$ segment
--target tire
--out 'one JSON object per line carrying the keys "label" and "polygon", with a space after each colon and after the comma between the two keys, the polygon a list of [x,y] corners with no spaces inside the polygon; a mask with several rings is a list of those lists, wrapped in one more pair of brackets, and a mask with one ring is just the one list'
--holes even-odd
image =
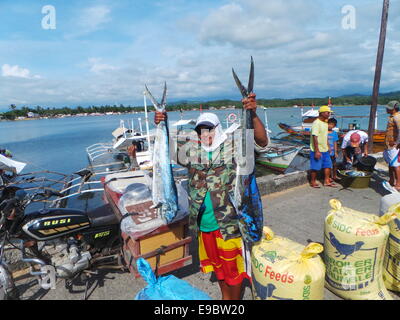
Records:
{"label": "tire", "polygon": [[4,266],[0,265],[0,301],[3,300],[18,300],[20,295],[18,290],[14,283],[14,282],[10,273]]}

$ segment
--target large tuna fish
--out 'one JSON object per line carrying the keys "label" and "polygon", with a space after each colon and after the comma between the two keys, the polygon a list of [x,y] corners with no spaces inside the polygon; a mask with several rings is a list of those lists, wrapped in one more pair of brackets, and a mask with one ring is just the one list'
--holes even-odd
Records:
{"label": "large tuna fish", "polygon": [[[170,223],[176,216],[178,209],[178,202],[177,189],[174,181],[172,168],[170,159],[169,140],[169,131],[167,122],[162,121],[157,126],[153,152],[153,184],[152,188],[153,198],[153,202],[155,206],[161,208],[161,217],[165,219],[166,223]],[[166,107],[166,101],[167,87],[165,82],[163,97],[161,103],[159,104],[145,85],[146,93],[152,102],[156,110],[160,112],[164,112]]]}
{"label": "large tuna fish", "polygon": [[[251,111],[242,109],[240,135],[238,150],[236,157],[237,167],[236,181],[234,197],[236,209],[239,216],[239,227],[244,241],[250,244],[261,240],[263,224],[263,215],[262,202],[256,181],[255,172],[254,141],[254,128],[251,116]],[[234,79],[243,97],[247,98],[249,94],[253,92],[254,78],[254,65],[253,58],[251,58],[251,65],[248,88],[246,89],[241,83],[234,70],[232,69]]]}

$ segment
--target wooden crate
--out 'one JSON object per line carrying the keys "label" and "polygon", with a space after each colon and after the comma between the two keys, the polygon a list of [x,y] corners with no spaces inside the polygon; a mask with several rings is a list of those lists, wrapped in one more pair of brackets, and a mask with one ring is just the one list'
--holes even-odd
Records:
{"label": "wooden crate", "polygon": [[[147,260],[155,271],[157,257],[159,254],[158,275],[164,274],[179,269],[192,263],[192,257],[189,252],[189,246],[192,240],[189,234],[188,221],[188,217],[171,224],[162,226],[148,234],[137,238],[127,233],[122,232],[124,259],[130,271],[136,278],[141,275],[137,272],[136,261],[141,257]],[[137,205],[129,209],[129,212],[139,212],[141,214],[125,218],[134,220],[136,224],[140,223],[148,218],[155,217],[155,210],[150,209],[152,202]],[[121,195],[114,192],[105,185],[104,200],[110,204],[120,220],[122,216],[117,204]]]}
{"label": "wooden crate", "polygon": [[164,274],[179,269],[192,263],[192,257],[189,253],[189,248],[192,238],[188,234],[188,221],[187,218],[167,226],[163,226],[148,234],[135,240],[126,233],[121,233],[124,241],[123,249],[125,261],[131,273],[136,277],[140,276],[137,270],[136,263],[137,259],[142,258],[146,259],[150,264],[153,270],[155,270],[157,255],[159,255],[159,263],[157,273],[159,275]]}

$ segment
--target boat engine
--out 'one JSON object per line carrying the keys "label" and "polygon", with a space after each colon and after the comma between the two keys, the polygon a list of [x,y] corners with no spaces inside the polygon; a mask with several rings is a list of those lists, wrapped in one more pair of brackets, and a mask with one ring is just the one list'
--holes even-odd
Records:
{"label": "boat engine", "polygon": [[88,268],[90,264],[91,254],[87,251],[81,251],[77,241],[75,239],[71,238],[65,241],[59,239],[51,241],[41,242],[38,243],[39,250],[49,257],[50,257],[52,265],[55,267],[57,276],[61,278],[67,279],[72,277],[79,272],[84,270]]}

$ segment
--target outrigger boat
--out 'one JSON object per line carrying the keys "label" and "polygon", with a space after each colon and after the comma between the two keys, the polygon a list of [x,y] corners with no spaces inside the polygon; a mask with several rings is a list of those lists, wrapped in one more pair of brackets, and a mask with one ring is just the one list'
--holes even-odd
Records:
{"label": "outrigger boat", "polygon": [[26,165],[26,163],[21,162],[13,160],[5,156],[0,154],[0,186],[2,186],[7,184],[15,179],[16,175],[17,175],[23,170]]}
{"label": "outrigger boat", "polygon": [[120,125],[112,133],[113,138],[111,142],[107,143],[96,143],[86,148],[89,164],[89,169],[94,172],[99,173],[110,173],[123,171],[127,171],[131,168],[130,158],[128,152],[128,148],[134,143],[136,147],[136,160],[140,169],[147,170],[152,168],[152,156],[153,158],[152,146],[154,142],[154,132],[149,131],[149,121],[148,117],[146,96],[144,92],[145,122],[146,133],[143,133],[141,118],[138,118],[139,127],[139,131],[136,131],[132,121],[126,125],[124,120],[120,120]]}
{"label": "outrigger boat", "polygon": [[86,149],[89,165],[89,169],[94,172],[99,173],[110,173],[116,171],[126,171],[130,169],[130,164],[129,155],[125,152],[120,151],[113,149],[112,144],[102,143],[97,143],[90,146]]}
{"label": "outrigger boat", "polygon": [[267,113],[267,108],[264,108],[264,114],[265,128],[269,141],[269,143],[266,150],[256,155],[256,163],[261,165],[273,171],[280,173],[284,173],[296,157],[302,150],[306,148],[306,145],[300,142],[298,143],[292,141],[276,138],[278,137],[272,138],[270,137],[271,131],[269,128]]}
{"label": "outrigger boat", "polygon": [[[312,123],[317,119],[319,115],[318,110],[312,109],[304,113],[302,108],[301,110],[301,115],[302,121],[301,125],[295,126],[289,125],[285,123],[278,123],[278,126],[285,132],[290,135],[295,136],[302,139],[307,143],[309,143],[311,132]],[[344,128],[343,123],[345,119],[353,119],[370,118],[367,116],[335,116],[336,120],[341,120],[341,124],[337,130],[338,131],[339,139],[342,140],[346,133],[352,130],[361,130],[359,123],[355,120],[351,123],[349,123],[347,128]],[[373,143],[380,144],[384,143],[385,139],[386,132],[383,130],[375,130],[373,137]],[[377,118],[376,116],[375,128],[377,128]]]}
{"label": "outrigger boat", "polygon": [[98,173],[100,172],[109,173],[117,171],[128,171],[131,165],[128,150],[128,149],[132,144],[136,144],[136,159],[138,164],[141,169],[150,169],[152,166],[152,151],[151,146],[155,136],[149,132],[145,135],[140,132],[135,132],[134,130],[126,128],[122,119],[120,125],[112,134],[114,137],[113,141],[109,143],[97,143],[90,146],[86,149],[90,170]]}
{"label": "outrigger boat", "polygon": [[[65,208],[68,203],[68,199],[81,194],[85,192],[83,185],[89,180],[89,176],[83,177],[77,174],[67,174],[45,170],[32,172],[16,175],[14,180],[0,187],[0,202],[6,199],[12,198],[17,190],[22,189],[26,191],[39,192],[43,192],[49,195],[46,200],[34,201],[43,203],[43,208],[49,207],[58,208]],[[79,192],[72,193],[73,188],[80,186]],[[37,207],[33,206],[33,210]]]}
{"label": "outrigger boat", "polygon": [[264,152],[257,155],[255,162],[269,169],[283,174],[290,165],[294,159],[304,148],[303,146],[296,146],[280,143],[276,140],[278,142],[273,142],[268,145],[267,151]]}
{"label": "outrigger boat", "polygon": [[[284,123],[279,123],[278,126],[288,134],[294,136],[298,138],[303,138],[301,139],[308,143],[311,135],[311,130],[303,129],[299,129],[296,127],[294,127]],[[381,144],[384,143],[385,139],[385,131],[381,130],[375,130],[373,137],[373,142],[377,144]],[[357,130],[352,128],[340,130],[338,133],[340,141],[341,140],[342,140],[346,133],[352,130]]]}

